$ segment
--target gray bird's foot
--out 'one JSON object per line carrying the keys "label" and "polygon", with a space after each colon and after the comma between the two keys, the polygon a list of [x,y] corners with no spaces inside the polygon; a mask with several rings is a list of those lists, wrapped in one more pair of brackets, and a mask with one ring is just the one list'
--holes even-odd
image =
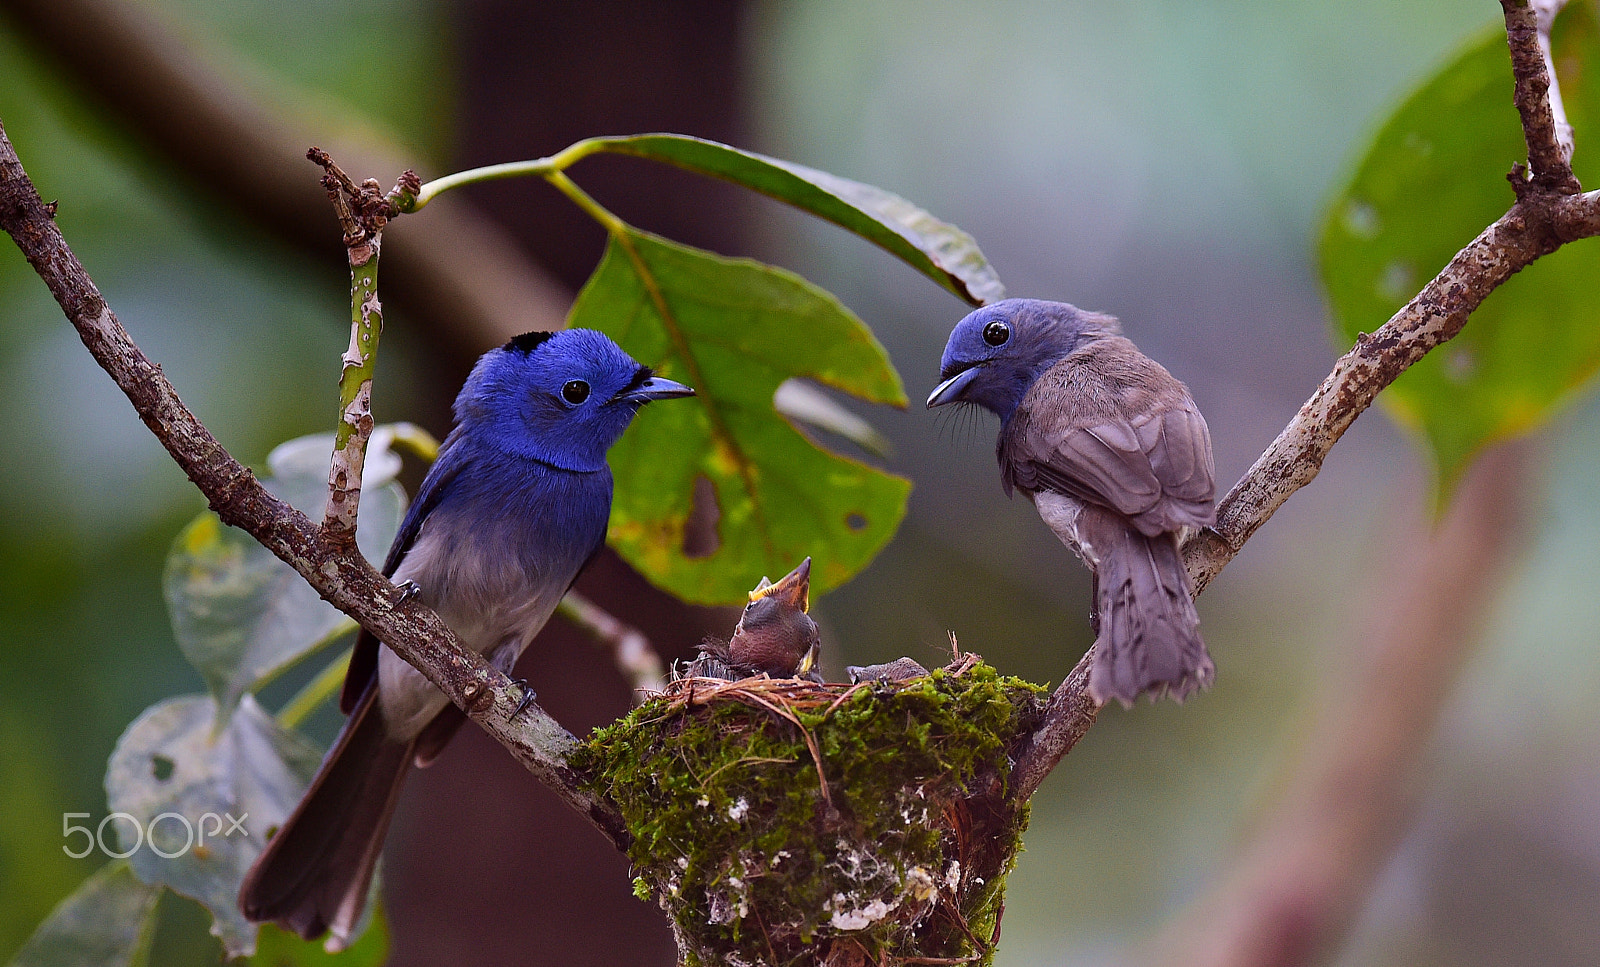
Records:
{"label": "gray bird's foot", "polygon": [[402,604],[410,600],[420,594],[422,590],[421,586],[414,581],[408,579],[396,585],[396,590],[399,592],[396,604]]}
{"label": "gray bird's foot", "polygon": [[522,696],[517,706],[511,714],[510,718],[515,719],[534,703],[536,697],[536,693],[525,679],[514,679],[511,683],[521,688]]}

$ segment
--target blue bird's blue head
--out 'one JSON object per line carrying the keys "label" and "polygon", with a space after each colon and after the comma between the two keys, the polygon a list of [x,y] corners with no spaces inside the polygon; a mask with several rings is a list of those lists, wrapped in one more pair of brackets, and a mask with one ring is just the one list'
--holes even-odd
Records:
{"label": "blue bird's blue head", "polygon": [[640,408],[652,400],[694,395],[689,387],[654,375],[651,369],[635,361],[606,335],[595,330],[574,329],[555,332],[530,332],[482,355],[457,397],[454,408],[459,431],[494,449],[572,471],[591,472],[603,468],[608,449],[618,440]]}
{"label": "blue bird's blue head", "polygon": [[1033,383],[1045,370],[1085,342],[1120,333],[1115,317],[1080,310],[1070,304],[1030,299],[1006,299],[976,310],[962,319],[951,332],[941,362],[941,382],[928,397],[928,408],[956,402],[980,405],[1008,421]]}

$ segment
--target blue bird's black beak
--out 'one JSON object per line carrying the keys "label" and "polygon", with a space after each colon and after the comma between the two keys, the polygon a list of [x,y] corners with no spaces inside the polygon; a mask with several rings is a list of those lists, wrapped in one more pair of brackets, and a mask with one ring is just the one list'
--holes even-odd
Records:
{"label": "blue bird's black beak", "polygon": [[650,375],[636,386],[632,386],[617,395],[617,399],[642,404],[657,400],[695,396],[695,392],[692,388],[672,380]]}
{"label": "blue bird's black beak", "polygon": [[962,400],[967,387],[979,374],[982,365],[974,365],[948,378],[935,387],[927,400],[926,407],[930,408]]}

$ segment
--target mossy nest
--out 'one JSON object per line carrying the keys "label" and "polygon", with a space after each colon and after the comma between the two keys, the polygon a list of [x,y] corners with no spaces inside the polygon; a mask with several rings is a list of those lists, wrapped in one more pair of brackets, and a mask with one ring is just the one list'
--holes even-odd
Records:
{"label": "mossy nest", "polygon": [[988,963],[998,934],[1004,879],[1019,850],[1028,808],[1005,795],[1010,751],[1043,715],[1041,688],[1000,674],[971,654],[947,667],[908,681],[838,685],[761,678],[730,682],[685,678],[620,721],[591,734],[575,764],[593,777],[593,786],[618,804],[635,839],[630,850],[640,898],[655,897],[669,915],[685,964],[811,964]]}

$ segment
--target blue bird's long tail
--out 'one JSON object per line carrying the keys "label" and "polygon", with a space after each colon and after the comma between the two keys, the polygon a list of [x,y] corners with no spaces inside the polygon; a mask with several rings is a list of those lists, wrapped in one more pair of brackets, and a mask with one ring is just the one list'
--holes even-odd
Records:
{"label": "blue bird's long tail", "polygon": [[1089,676],[1090,697],[1102,703],[1114,698],[1128,708],[1140,694],[1170,695],[1179,702],[1197,689],[1209,687],[1216,671],[1198,629],[1199,619],[1192,599],[1191,586],[1174,532],[1147,537],[1117,516],[1088,507],[1078,523],[1079,533],[1098,549],[1096,574],[1098,627],[1097,653]]}
{"label": "blue bird's long tail", "polygon": [[416,743],[394,739],[388,734],[378,703],[375,675],[296,809],[276,832],[243,881],[239,896],[240,909],[253,921],[273,921],[309,940],[330,931],[329,950],[346,947],[359,920],[401,786],[412,763]]}

